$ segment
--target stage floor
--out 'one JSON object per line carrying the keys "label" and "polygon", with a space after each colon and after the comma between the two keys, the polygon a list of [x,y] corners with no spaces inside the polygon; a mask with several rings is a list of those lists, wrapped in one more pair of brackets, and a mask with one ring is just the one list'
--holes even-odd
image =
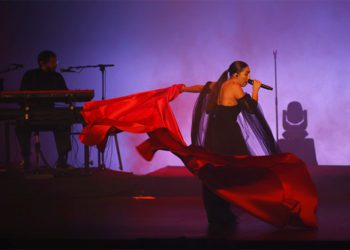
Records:
{"label": "stage floor", "polygon": [[[199,180],[182,167],[167,167],[151,174],[142,176],[108,170],[91,169],[87,171],[83,169],[73,170],[62,176],[45,176],[34,178],[25,178],[19,174],[4,172],[0,175],[0,231],[2,239],[7,239],[11,242],[34,239],[86,239],[132,241],[143,239],[183,240],[199,240],[223,238],[221,236],[208,234],[205,212],[200,195],[201,189]],[[271,242],[275,241],[298,242],[304,241],[315,242],[333,241],[346,243],[350,238],[350,181],[350,167],[325,166],[311,167],[310,171],[318,189],[320,200],[318,211],[320,229],[316,231],[308,231],[300,229],[290,228],[279,230],[247,214],[242,212],[240,216],[240,223],[235,231],[225,237],[227,241]]]}

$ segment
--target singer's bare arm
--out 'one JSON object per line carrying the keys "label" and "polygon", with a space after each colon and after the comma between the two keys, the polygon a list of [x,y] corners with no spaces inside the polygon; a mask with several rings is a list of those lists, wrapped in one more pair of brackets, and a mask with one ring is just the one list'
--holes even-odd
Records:
{"label": "singer's bare arm", "polygon": [[[204,86],[204,85],[197,84],[197,85],[188,86],[184,86],[181,90],[181,92],[185,92],[200,93]],[[214,85],[215,85],[216,82],[211,82],[209,86],[209,89],[212,90]]]}
{"label": "singer's bare arm", "polygon": [[252,99],[254,99],[257,103],[258,101],[258,91],[257,91],[254,89],[253,88],[252,95]]}

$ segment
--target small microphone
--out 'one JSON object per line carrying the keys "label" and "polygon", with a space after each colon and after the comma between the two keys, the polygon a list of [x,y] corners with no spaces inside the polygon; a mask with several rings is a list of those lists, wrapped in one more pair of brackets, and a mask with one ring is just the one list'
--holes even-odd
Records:
{"label": "small microphone", "polygon": [[18,64],[14,63],[10,65],[15,66],[15,68],[22,68],[25,66],[22,64]]}
{"label": "small microphone", "polygon": [[62,68],[61,67],[60,72],[65,73],[65,72],[70,73],[75,73],[77,72],[70,68]]}
{"label": "small microphone", "polygon": [[[273,90],[273,88],[268,85],[262,84],[261,83],[261,87],[268,90]],[[254,83],[252,79],[248,79],[248,81],[247,82],[252,85],[254,84],[252,83]]]}

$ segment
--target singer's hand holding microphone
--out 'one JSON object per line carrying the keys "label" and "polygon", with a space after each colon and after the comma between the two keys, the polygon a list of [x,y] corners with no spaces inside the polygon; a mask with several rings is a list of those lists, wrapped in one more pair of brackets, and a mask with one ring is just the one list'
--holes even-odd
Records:
{"label": "singer's hand holding microphone", "polygon": [[253,80],[253,85],[252,83],[253,87],[253,90],[258,91],[260,90],[258,89],[260,89],[262,84],[261,81],[257,80]]}

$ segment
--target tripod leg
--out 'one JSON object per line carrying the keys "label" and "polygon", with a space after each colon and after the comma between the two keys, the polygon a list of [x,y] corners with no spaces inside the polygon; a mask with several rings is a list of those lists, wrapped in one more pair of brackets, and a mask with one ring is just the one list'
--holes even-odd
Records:
{"label": "tripod leg", "polygon": [[100,160],[101,156],[101,152],[97,147],[98,161],[98,168],[101,168],[101,158]]}
{"label": "tripod leg", "polygon": [[89,168],[89,160],[90,162],[89,157],[89,147],[88,145],[84,145],[84,166],[85,168]]}
{"label": "tripod leg", "polygon": [[40,155],[43,162],[45,166],[46,167],[51,168],[50,164],[49,164],[44,155],[41,149],[40,151]]}
{"label": "tripod leg", "polygon": [[102,150],[98,149],[98,168],[101,169],[105,169],[104,153],[104,149]]}
{"label": "tripod leg", "polygon": [[114,134],[114,138],[117,152],[118,157],[119,165],[120,170],[123,170],[123,168],[121,156],[119,145],[117,138],[117,134]]}
{"label": "tripod leg", "polygon": [[39,134],[37,133],[36,132],[34,137],[35,139],[35,152],[36,168],[39,169],[40,167],[40,145]]}
{"label": "tripod leg", "polygon": [[105,162],[105,158],[104,151],[102,151],[102,169],[105,170],[106,169]]}
{"label": "tripod leg", "polygon": [[104,154],[108,139],[108,134],[101,144],[97,146],[98,154],[98,168],[103,169],[105,169]]}

